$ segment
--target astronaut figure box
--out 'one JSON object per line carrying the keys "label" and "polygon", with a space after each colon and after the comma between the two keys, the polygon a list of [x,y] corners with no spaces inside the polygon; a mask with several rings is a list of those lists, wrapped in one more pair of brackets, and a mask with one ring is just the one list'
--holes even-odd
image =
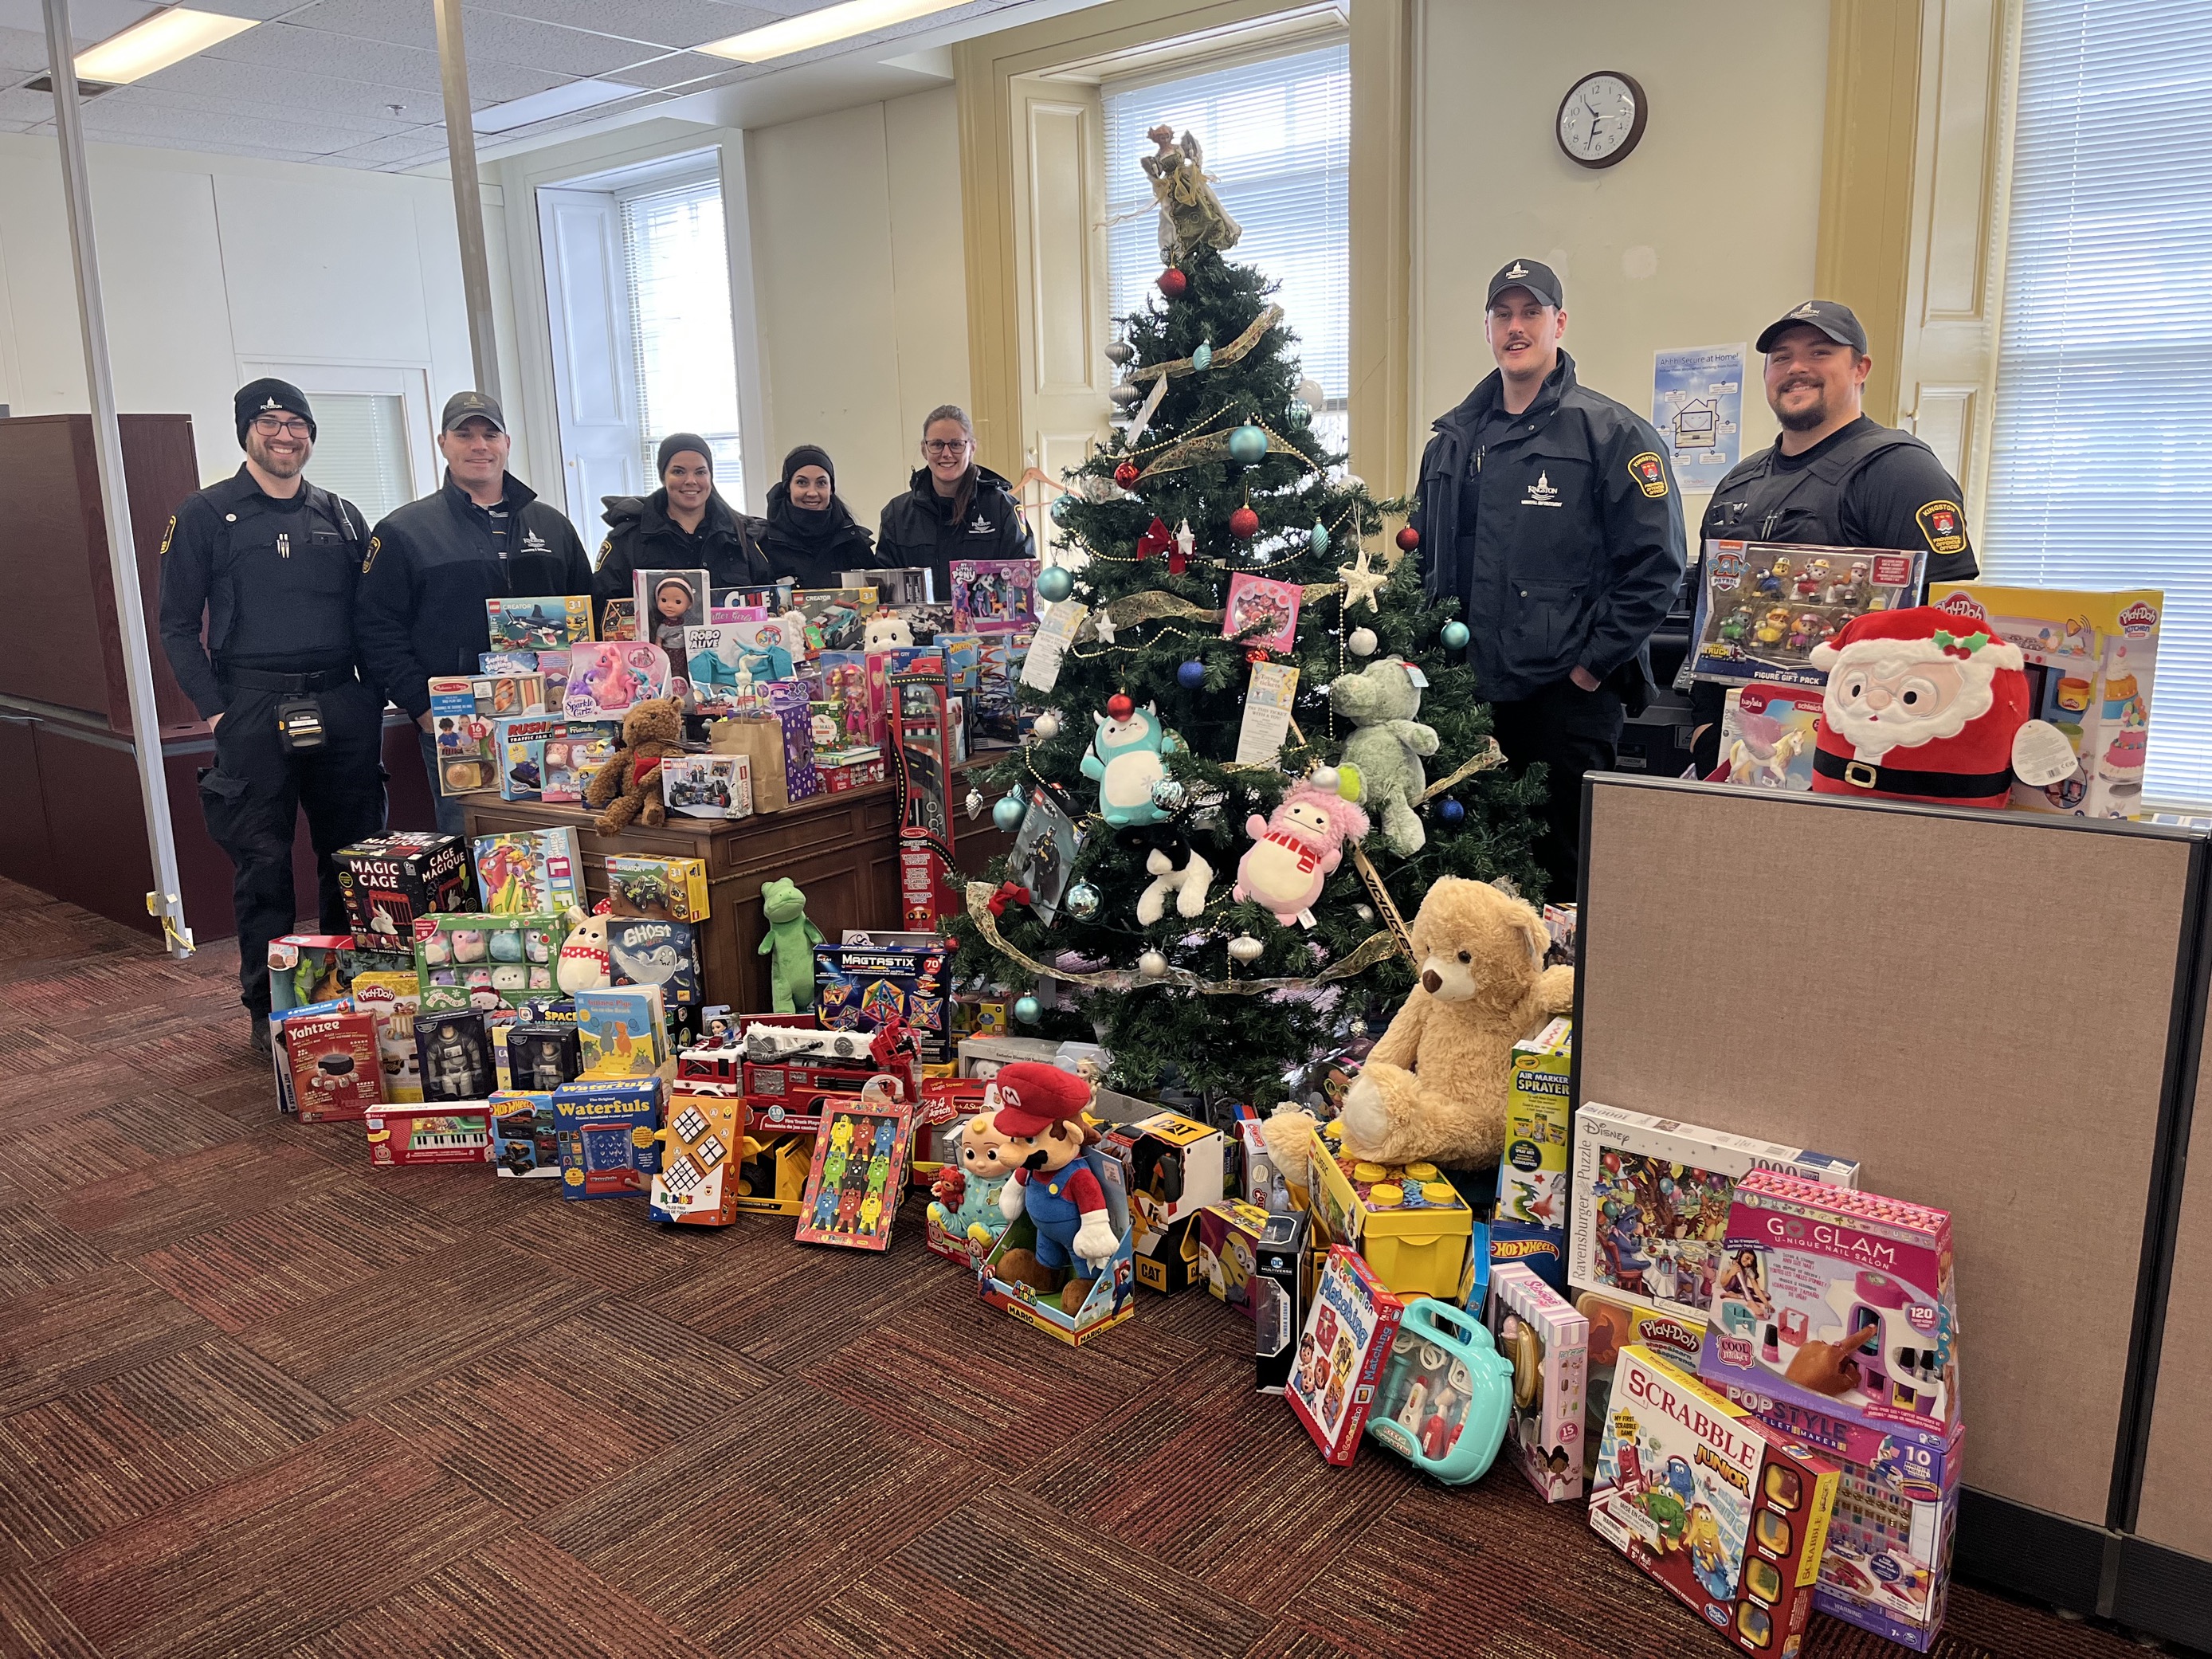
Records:
{"label": "astronaut figure box", "polygon": [[425,1102],[483,1100],[491,1092],[495,1077],[490,1042],[483,1011],[470,1010],[418,1014],[414,1024]]}

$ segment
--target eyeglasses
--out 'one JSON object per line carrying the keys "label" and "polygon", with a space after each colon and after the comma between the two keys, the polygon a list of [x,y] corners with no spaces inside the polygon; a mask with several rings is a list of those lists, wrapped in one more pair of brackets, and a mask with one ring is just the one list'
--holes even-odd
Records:
{"label": "eyeglasses", "polygon": [[927,453],[951,455],[961,453],[971,446],[972,439],[963,438],[957,441],[925,441],[922,447]]}
{"label": "eyeglasses", "polygon": [[264,415],[257,417],[252,423],[254,431],[265,436],[284,435],[296,439],[305,439],[310,436],[310,428],[306,421],[297,418],[286,418],[275,416]]}

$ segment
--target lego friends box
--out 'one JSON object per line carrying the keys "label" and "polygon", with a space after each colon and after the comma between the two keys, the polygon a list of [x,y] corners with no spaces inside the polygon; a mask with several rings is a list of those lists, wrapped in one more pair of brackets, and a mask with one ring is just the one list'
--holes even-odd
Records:
{"label": "lego friends box", "polygon": [[1622,1351],[1616,1370],[1589,1510],[1591,1528],[1747,1654],[1787,1657],[1801,1648],[1839,1479],[1834,1465],[1634,1346]]}

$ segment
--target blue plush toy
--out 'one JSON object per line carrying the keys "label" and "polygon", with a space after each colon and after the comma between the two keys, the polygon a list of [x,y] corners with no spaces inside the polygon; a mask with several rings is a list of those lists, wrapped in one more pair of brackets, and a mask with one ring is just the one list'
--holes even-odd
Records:
{"label": "blue plush toy", "polygon": [[1099,783],[1101,816],[1111,828],[1139,827],[1158,822],[1165,816],[1152,797],[1155,787],[1165,777],[1162,757],[1180,751],[1180,740],[1162,727],[1152,707],[1135,708],[1127,698],[1118,696],[1109,706],[1109,714],[1094,715],[1097,729],[1092,744],[1079,763],[1083,775]]}

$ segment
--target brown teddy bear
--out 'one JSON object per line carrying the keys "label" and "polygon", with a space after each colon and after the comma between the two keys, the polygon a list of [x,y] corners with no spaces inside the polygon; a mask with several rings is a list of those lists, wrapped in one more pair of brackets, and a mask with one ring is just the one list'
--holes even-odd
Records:
{"label": "brown teddy bear", "polygon": [[644,700],[630,708],[623,718],[621,745],[592,778],[586,792],[586,805],[604,809],[595,823],[600,835],[612,835],[635,820],[653,828],[666,822],[659,776],[662,760],[682,753],[683,718],[679,702],[673,697]]}
{"label": "brown teddy bear", "polygon": [[[1501,1155],[1514,1044],[1539,1032],[1552,1017],[1572,1011],[1573,969],[1542,966],[1550,940],[1535,908],[1492,885],[1448,876],[1431,885],[1412,926],[1412,939],[1420,978],[1346,1092],[1340,1120],[1342,1152],[1361,1161],[1395,1166],[1425,1161],[1470,1168],[1494,1164]],[[1303,1160],[1310,1121],[1302,1113],[1279,1111],[1262,1128],[1270,1149]]]}

